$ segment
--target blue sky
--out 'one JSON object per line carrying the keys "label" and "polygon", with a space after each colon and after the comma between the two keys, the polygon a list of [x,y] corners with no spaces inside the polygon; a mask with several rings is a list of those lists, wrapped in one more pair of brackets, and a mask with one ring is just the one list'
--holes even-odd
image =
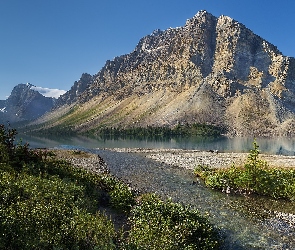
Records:
{"label": "blue sky", "polygon": [[275,45],[285,55],[295,57],[295,37],[294,26],[295,0],[289,0],[199,0],[115,0],[111,1],[101,0],[0,0],[0,100],[6,99],[10,94],[13,87],[20,83],[30,83],[39,87],[69,90],[75,81],[85,72],[95,74],[102,68],[106,61],[120,55],[130,53],[142,37],[151,33],[158,28],[163,30],[184,25],[186,20],[192,17],[200,10],[206,10],[216,16],[227,15],[244,24],[254,32]]}

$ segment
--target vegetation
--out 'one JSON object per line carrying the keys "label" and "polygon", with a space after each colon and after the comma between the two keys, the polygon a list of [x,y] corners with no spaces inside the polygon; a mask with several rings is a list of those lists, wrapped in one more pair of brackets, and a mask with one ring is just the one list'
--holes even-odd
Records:
{"label": "vegetation", "polygon": [[30,126],[19,128],[18,129],[19,132],[23,132],[40,136],[48,135],[53,136],[61,136],[59,135],[68,136],[73,136],[77,134],[76,130],[75,132],[72,126],[61,125],[57,125],[53,127],[47,127],[46,125],[40,126],[42,125],[30,125]]}
{"label": "vegetation", "polygon": [[254,140],[253,147],[249,154],[247,161],[244,166],[238,167],[233,165],[231,168],[225,169],[211,169],[206,166],[198,166],[195,170],[195,174],[202,178],[207,186],[216,189],[229,193],[231,192],[240,193],[266,195],[278,199],[286,199],[291,201],[295,201],[295,169],[279,168],[271,167],[264,161],[259,158],[259,147]]}
{"label": "vegetation", "polygon": [[[125,194],[121,196],[121,191],[116,191],[119,182],[110,177],[95,175],[82,169],[74,167],[65,161],[58,160],[52,157],[51,152],[30,150],[27,144],[13,144],[16,131],[12,129],[7,129],[0,126],[1,136],[0,194],[1,198],[0,207],[0,249],[50,249],[54,248],[61,249],[114,249],[116,233],[113,224],[108,218],[98,211],[99,199],[105,192],[110,192],[112,205],[117,209],[131,207],[134,202],[130,202],[130,197],[134,197],[130,190],[126,196],[126,186],[124,190]],[[117,195],[121,197],[120,204],[117,208]]]}
{"label": "vegetation", "polygon": [[[14,143],[16,133],[15,129],[8,129],[0,124],[0,249],[156,249],[160,248],[165,249],[216,249],[218,245],[217,233],[204,217],[195,211],[169,201],[165,202],[153,195],[144,195],[141,199],[140,203],[136,204],[137,199],[128,186],[108,175],[98,175],[73,166],[66,161],[57,159],[52,151],[42,150],[33,150],[29,148],[28,144]],[[129,217],[129,227],[122,227],[122,230],[116,231],[113,222],[102,211],[102,209],[115,209],[116,213]]]}
{"label": "vegetation", "polygon": [[[216,137],[220,136],[225,133],[226,133],[226,129],[218,126],[206,124],[193,123],[195,124],[179,124],[173,128],[166,126],[157,127],[153,126],[141,127],[132,127],[126,128],[110,127],[103,124],[101,128],[91,129],[83,134],[89,135],[93,135],[100,136],[105,138],[109,137],[114,138],[149,139],[163,138],[178,136],[197,136]],[[27,127],[19,128],[19,131],[26,131],[26,133],[32,133],[40,135],[75,135],[79,133],[70,125],[58,125],[54,127],[46,127],[45,125],[43,129],[40,125]]]}
{"label": "vegetation", "polygon": [[225,133],[225,129],[217,126],[205,124],[200,124],[196,123],[194,124],[190,124],[180,125],[180,124],[173,128],[165,127],[167,126],[159,127],[148,126],[146,127],[134,127],[122,129],[118,128],[113,128],[105,127],[107,128],[102,128],[95,132],[97,135],[104,136],[136,138],[136,139],[147,138],[169,137],[176,136],[210,136],[215,137],[220,136]]}
{"label": "vegetation", "polygon": [[139,204],[131,212],[131,216],[130,220],[132,225],[126,245],[128,249],[152,249],[156,250],[161,249],[218,249],[219,244],[215,229],[208,222],[208,220],[201,216],[199,212],[195,210],[192,210],[179,204],[173,203],[170,199],[165,202],[161,200],[155,195],[148,194],[141,197]]}

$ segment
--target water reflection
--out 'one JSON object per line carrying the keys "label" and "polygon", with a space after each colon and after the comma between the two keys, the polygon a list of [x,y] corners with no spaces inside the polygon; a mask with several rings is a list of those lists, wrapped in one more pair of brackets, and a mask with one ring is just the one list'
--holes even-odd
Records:
{"label": "water reflection", "polygon": [[[22,142],[28,142],[30,146],[35,148],[50,147],[57,147],[61,145],[66,145],[79,146],[89,148],[167,148],[205,150],[218,150],[221,152],[248,152],[252,147],[254,138],[244,137],[229,138],[225,137],[219,137],[215,138],[211,137],[165,137],[144,138],[118,137],[98,137],[74,136],[57,136],[39,137],[20,134],[17,139],[22,138]],[[275,138],[256,138],[261,153],[284,155],[295,155],[295,138],[279,137]]]}

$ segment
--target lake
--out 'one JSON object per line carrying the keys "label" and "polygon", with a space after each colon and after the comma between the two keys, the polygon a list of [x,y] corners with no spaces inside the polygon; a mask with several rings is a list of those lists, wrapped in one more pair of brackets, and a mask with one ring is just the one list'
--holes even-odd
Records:
{"label": "lake", "polygon": [[[237,137],[233,138],[223,137],[214,138],[196,137],[178,137],[164,138],[142,139],[118,138],[97,138],[82,136],[52,136],[42,137],[30,136],[22,134],[18,134],[17,139],[22,139],[23,143],[28,142],[32,148],[45,148],[43,147],[51,148],[58,147],[65,145],[89,148],[168,148],[183,149],[206,150],[218,150],[221,152],[248,152],[253,146],[254,138],[244,137]],[[261,153],[283,155],[295,155],[295,138],[279,137],[274,138],[256,138]]]}

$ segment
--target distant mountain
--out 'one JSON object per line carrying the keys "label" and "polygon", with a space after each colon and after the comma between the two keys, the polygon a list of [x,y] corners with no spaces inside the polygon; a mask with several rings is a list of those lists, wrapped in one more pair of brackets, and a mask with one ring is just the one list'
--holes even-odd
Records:
{"label": "distant mountain", "polygon": [[36,119],[41,116],[45,113],[51,110],[55,103],[55,99],[50,97],[46,97],[40,94],[38,91],[34,90],[35,86],[30,84],[19,84],[15,86],[7,100],[0,100],[0,121],[5,124],[8,120],[11,123],[23,121],[30,121]]}
{"label": "distant mountain", "polygon": [[102,127],[162,126],[172,127],[182,123],[203,123],[217,125],[227,128],[228,135],[294,135],[295,115],[295,59],[291,57],[286,57],[273,45],[257,35],[240,23],[227,16],[216,17],[205,11],[200,11],[192,18],[186,21],[183,27],[169,29],[164,31],[156,30],[152,34],[142,38],[131,53],[106,62],[105,66],[94,76],[86,75],[76,82],[70,91],[58,99],[59,106],[34,124],[47,124],[48,129],[58,126],[73,130],[78,132],[95,131]]}

